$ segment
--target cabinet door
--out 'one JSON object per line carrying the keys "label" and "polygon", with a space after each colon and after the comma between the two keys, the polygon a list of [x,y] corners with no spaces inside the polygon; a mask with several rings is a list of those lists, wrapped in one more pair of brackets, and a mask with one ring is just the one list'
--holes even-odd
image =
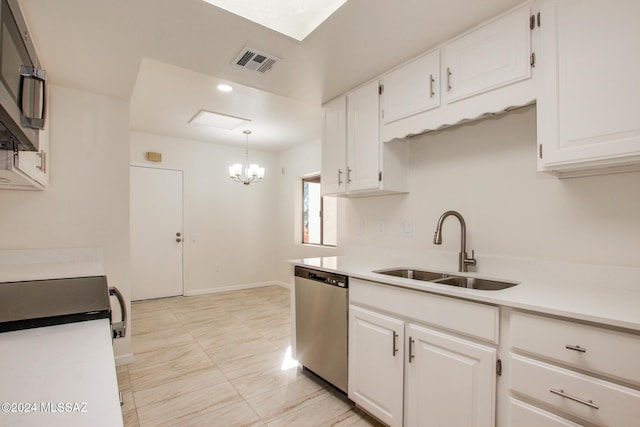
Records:
{"label": "cabinet door", "polygon": [[349,309],[349,398],[364,409],[390,426],[403,426],[403,375],[404,353],[404,321],[351,305]]}
{"label": "cabinet door", "polygon": [[347,140],[348,188],[349,192],[354,191],[377,189],[379,185],[380,159],[379,120],[379,82],[374,81],[347,94]]}
{"label": "cabinet door", "polygon": [[344,194],[346,190],[346,97],[341,96],[329,102],[323,106],[323,123],[321,165],[321,186],[323,195],[331,195]]}
{"label": "cabinet door", "polygon": [[443,69],[442,73],[443,89],[445,99],[448,103],[462,99],[531,77],[530,55],[531,49],[529,20],[530,16],[530,7],[523,7],[515,11],[455,40],[443,48]]}
{"label": "cabinet door", "polygon": [[383,123],[387,124],[412,115],[438,107],[440,103],[440,80],[439,76],[440,60],[440,51],[436,50],[406,64],[383,77],[384,92],[382,97],[383,107]]}
{"label": "cabinet door", "polygon": [[409,345],[407,371],[407,425],[419,427],[436,427],[445,426],[468,427],[489,427],[494,425],[495,417],[496,375],[495,371],[496,357],[496,349],[478,344],[410,323],[407,327],[407,334]]}
{"label": "cabinet door", "polygon": [[637,18],[640,14],[640,2],[633,0],[617,0],[606,2],[595,0],[547,0],[541,4],[541,28],[540,75],[537,111],[538,117],[539,169],[569,169],[576,164],[610,164],[634,156],[640,161],[640,53],[637,46],[640,34]]}

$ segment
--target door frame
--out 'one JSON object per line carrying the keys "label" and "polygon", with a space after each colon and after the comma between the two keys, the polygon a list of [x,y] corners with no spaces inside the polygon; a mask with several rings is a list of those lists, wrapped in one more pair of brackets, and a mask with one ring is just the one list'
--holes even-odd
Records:
{"label": "door frame", "polygon": [[[187,174],[185,170],[180,168],[159,166],[141,162],[129,162],[129,172],[131,167],[138,167],[150,169],[157,169],[181,172],[182,174],[182,234],[183,240],[182,257],[181,261],[182,265],[182,292],[181,296],[185,296],[188,288],[187,283],[187,275],[185,269],[187,254],[186,236],[188,236],[188,224],[187,205],[186,201],[187,197],[185,183],[187,179]],[[129,173],[129,188],[130,190],[131,176]],[[129,212],[131,212],[131,206],[129,206]],[[130,219],[129,221],[129,226],[131,226]],[[129,237],[131,241],[131,232]]]}

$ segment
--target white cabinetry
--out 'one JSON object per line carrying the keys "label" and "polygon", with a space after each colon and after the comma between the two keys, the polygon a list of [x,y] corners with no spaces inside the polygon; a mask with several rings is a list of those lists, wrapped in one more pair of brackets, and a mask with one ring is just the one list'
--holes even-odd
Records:
{"label": "white cabinetry", "polygon": [[10,150],[0,150],[0,189],[9,189],[42,190],[48,187],[49,181],[49,149],[50,131],[48,115],[45,120],[45,125],[43,130],[39,131],[39,152],[23,151],[19,151],[16,153]]}
{"label": "white cabinetry", "polygon": [[541,37],[538,106],[538,170],[578,175],[640,168],[640,51],[637,47],[640,34],[637,18],[640,14],[640,2],[631,0],[617,0],[610,2],[595,0],[546,0],[541,3]]}
{"label": "white cabinetry", "polygon": [[383,98],[384,116],[381,141],[387,141],[441,128],[535,102],[536,92],[531,62],[532,56],[532,5],[527,3],[471,30],[429,52],[425,55],[409,62],[383,76],[384,88]]}
{"label": "white cabinetry", "polygon": [[494,425],[495,399],[495,378],[496,348],[479,344],[415,324],[407,324],[407,330],[409,350],[407,360],[407,403],[406,426],[449,426],[488,427]]}
{"label": "white cabinetry", "polygon": [[640,353],[640,339],[638,335],[520,312],[514,310],[510,315],[510,375],[511,404],[509,408],[511,420],[538,418],[548,420],[539,425],[570,425],[586,423],[590,425],[636,426],[640,417],[640,369],[637,365],[637,358]]}
{"label": "white cabinetry", "polygon": [[323,195],[348,195],[353,196],[390,193],[407,191],[407,175],[408,147],[407,142],[401,141],[385,144],[380,142],[379,129],[380,125],[379,82],[375,80],[325,104],[323,110],[322,166],[321,174]]}
{"label": "white cabinetry", "polygon": [[509,14],[476,29],[443,46],[443,70],[444,96],[447,103],[457,101],[531,77],[530,53],[531,49],[530,7],[522,7]]}
{"label": "white cabinetry", "polygon": [[347,178],[349,191],[369,190],[378,188],[380,167],[379,156],[379,86],[378,81],[374,81],[347,94],[347,157],[348,161]]}
{"label": "white cabinetry", "polygon": [[[413,291],[352,279],[350,283],[349,332],[349,397],[361,407],[391,426],[434,426],[453,425],[463,427],[489,427],[495,425],[496,371],[497,349],[491,343],[497,339],[498,311],[496,307]],[[490,343],[479,343],[469,337],[482,337]]]}
{"label": "white cabinetry", "polygon": [[346,151],[346,96],[341,96],[327,103],[323,107],[323,118],[321,156],[321,184],[323,195],[333,195],[346,193],[346,174],[347,170]]}
{"label": "white cabinetry", "polygon": [[399,319],[351,305],[349,316],[349,396],[363,408],[391,427],[402,426],[403,400],[404,336],[404,321]]}
{"label": "white cabinetry", "polygon": [[435,50],[412,61],[383,76],[382,81],[384,90],[383,95],[383,124],[388,124],[415,114],[430,110],[440,106],[440,50]]}

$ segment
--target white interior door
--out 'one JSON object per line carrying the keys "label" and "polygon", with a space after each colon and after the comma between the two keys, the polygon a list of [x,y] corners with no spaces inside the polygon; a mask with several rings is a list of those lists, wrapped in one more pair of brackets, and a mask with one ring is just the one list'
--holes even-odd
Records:
{"label": "white interior door", "polygon": [[132,293],[132,300],[139,300],[183,295],[183,171],[130,166],[130,202]]}

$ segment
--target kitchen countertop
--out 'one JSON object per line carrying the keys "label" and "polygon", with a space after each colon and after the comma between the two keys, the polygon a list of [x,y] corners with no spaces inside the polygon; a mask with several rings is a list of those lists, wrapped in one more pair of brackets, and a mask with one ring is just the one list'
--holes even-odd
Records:
{"label": "kitchen countertop", "polygon": [[[501,257],[488,257],[478,260],[478,265],[485,267],[481,272],[457,273],[455,269],[445,268],[442,259],[436,256],[432,259],[420,260],[399,257],[353,256],[338,256],[336,257],[308,258],[288,261],[292,264],[348,275],[352,277],[420,291],[460,298],[473,301],[561,316],[588,322],[593,322],[640,332],[640,268],[584,264],[574,264]],[[410,268],[517,282],[517,286],[497,291],[482,291],[373,273],[373,271],[389,268]]]}
{"label": "kitchen countertop", "polygon": [[2,381],[0,388],[0,426],[122,426],[122,421],[111,339],[109,318],[1,333],[0,338],[0,377]]}

